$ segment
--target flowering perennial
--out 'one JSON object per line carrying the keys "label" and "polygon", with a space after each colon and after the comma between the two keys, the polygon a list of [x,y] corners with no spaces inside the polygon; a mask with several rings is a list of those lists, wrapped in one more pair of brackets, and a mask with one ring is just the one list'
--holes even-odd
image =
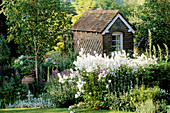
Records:
{"label": "flowering perennial", "polygon": [[93,72],[95,70],[100,69],[104,69],[109,71],[107,72],[118,70],[121,65],[125,65],[125,66],[133,69],[134,70],[139,69],[141,67],[148,67],[152,64],[156,64],[157,62],[157,60],[154,56],[153,58],[155,59],[149,58],[143,54],[141,56],[137,56],[137,57],[133,59],[129,57],[128,56],[124,50],[121,52],[116,52],[112,53],[112,57],[111,55],[110,59],[108,55],[107,57],[105,53],[103,58],[101,54],[99,56],[96,52],[95,56],[93,56],[89,54],[83,54],[83,49],[79,54],[78,58],[77,56],[77,61],[74,61],[74,65],[75,65],[77,70],[84,70],[84,69],[88,72]]}
{"label": "flowering perennial", "polygon": [[[157,59],[153,56],[152,58],[148,58],[146,55],[142,54],[141,56],[137,56],[134,58],[133,59],[128,56],[124,50],[121,52],[116,52],[112,53],[111,57],[108,56],[107,57],[105,53],[103,58],[101,54],[100,55],[95,52],[94,51],[95,55],[94,56],[89,54],[83,54],[83,49],[81,49],[80,53],[79,51],[79,56],[77,56],[77,60],[72,63],[75,65],[76,72],[75,70],[74,73],[72,68],[70,72],[71,73],[64,75],[64,74],[62,75],[59,73],[58,72],[59,82],[63,83],[66,81],[76,82],[77,86],[79,90],[75,96],[75,98],[77,98],[82,94],[80,93],[84,93],[86,89],[84,87],[85,84],[88,84],[89,80],[87,80],[89,76],[89,74],[93,73],[98,72],[97,79],[98,82],[103,82],[109,74],[113,76],[117,73],[121,66],[123,66],[131,70],[131,73],[135,73],[141,70],[142,69],[147,68],[151,65],[157,64]],[[104,88],[107,89],[109,88],[109,83],[111,83],[111,80],[107,78],[107,81]],[[96,85],[98,84],[94,83],[92,83]],[[88,94],[90,93],[92,92],[88,92]],[[94,76],[96,76],[95,73]],[[99,89],[98,87],[97,91]]]}

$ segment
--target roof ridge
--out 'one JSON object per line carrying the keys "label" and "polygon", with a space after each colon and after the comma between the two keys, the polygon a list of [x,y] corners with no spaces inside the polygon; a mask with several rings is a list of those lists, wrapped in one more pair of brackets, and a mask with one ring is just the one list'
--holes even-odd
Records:
{"label": "roof ridge", "polygon": [[83,13],[89,12],[88,13],[98,12],[97,13],[105,12],[110,13],[117,13],[121,11],[118,9],[115,10],[87,10]]}

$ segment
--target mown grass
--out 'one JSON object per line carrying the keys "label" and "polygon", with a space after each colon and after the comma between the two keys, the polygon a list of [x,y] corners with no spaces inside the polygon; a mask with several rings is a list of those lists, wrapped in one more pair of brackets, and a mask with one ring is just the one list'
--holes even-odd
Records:
{"label": "mown grass", "polygon": [[[68,111],[68,108],[48,108],[50,109],[46,108],[13,108],[9,109],[0,109],[0,113],[70,113],[70,111]],[[109,110],[99,110],[83,109],[76,109],[76,112],[83,113],[133,113],[131,112],[124,112]]]}
{"label": "mown grass", "polygon": [[[69,108],[11,108],[9,109],[0,109],[0,113],[69,113],[71,112],[67,109]],[[106,110],[100,110],[84,109],[75,109],[76,111],[76,113],[135,113],[133,112],[124,112],[120,111]],[[168,113],[170,113],[170,105],[168,105],[168,109],[169,108],[167,112]]]}

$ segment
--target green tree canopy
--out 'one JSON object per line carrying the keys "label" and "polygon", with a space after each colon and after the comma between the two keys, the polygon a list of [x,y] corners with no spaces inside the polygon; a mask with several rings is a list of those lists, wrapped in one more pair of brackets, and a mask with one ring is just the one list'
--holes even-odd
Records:
{"label": "green tree canopy", "polygon": [[10,62],[8,62],[9,60],[10,50],[7,45],[7,42],[5,38],[1,33],[0,35],[0,66],[4,66],[6,64]]}
{"label": "green tree canopy", "polygon": [[[169,31],[170,27],[170,23],[169,14],[170,16],[169,9],[170,11],[169,1],[163,0],[146,0],[146,2],[138,8],[142,11],[141,12],[138,16],[143,21],[139,24],[141,25],[138,27],[140,31],[142,31],[139,35],[138,39],[141,39],[146,36],[143,35],[148,34],[147,31],[149,28],[152,34],[152,41],[153,45],[157,45],[158,44],[162,47],[164,47],[163,43],[167,44],[169,48],[170,46],[168,45],[170,42],[170,37],[169,39],[170,33]],[[147,41],[149,40],[145,40]],[[148,42],[144,42],[146,43]]]}
{"label": "green tree canopy", "polygon": [[[72,5],[75,9],[77,15],[74,15],[72,19],[72,22],[73,24],[83,15],[84,11],[89,10],[95,9],[93,8],[95,7],[97,2],[94,0],[75,0],[75,2],[72,2]],[[100,9],[102,8],[97,8]]]}
{"label": "green tree canopy", "polygon": [[68,8],[66,2],[63,2],[59,0],[3,0],[3,6],[2,11],[5,15],[7,18],[7,24],[9,28],[8,31],[8,39],[9,41],[13,40],[18,43],[21,43],[19,47],[24,48],[24,52],[23,54],[36,56],[35,57],[36,65],[35,67],[36,71],[36,77],[38,80],[38,69],[37,71],[38,62],[46,52],[50,50],[53,46],[57,44],[58,40],[58,38],[67,33],[69,28],[70,28],[70,20],[67,15],[68,13]]}
{"label": "green tree canopy", "polygon": [[130,21],[139,21],[139,19],[136,15],[139,13],[138,6],[144,3],[146,1],[144,0],[121,0],[123,1],[119,0],[121,1],[117,0],[96,0],[99,2],[97,2],[99,6],[100,6],[105,10],[112,10],[119,9],[122,13],[123,15],[127,17]]}

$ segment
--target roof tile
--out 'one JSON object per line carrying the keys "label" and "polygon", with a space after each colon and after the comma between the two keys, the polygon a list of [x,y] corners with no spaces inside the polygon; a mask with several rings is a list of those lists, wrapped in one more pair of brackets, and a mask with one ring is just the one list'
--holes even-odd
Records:
{"label": "roof tile", "polygon": [[102,32],[113,19],[119,11],[120,10],[87,10],[89,11],[85,11],[78,21],[75,23],[71,30],[80,31],[85,31],[98,32]]}

